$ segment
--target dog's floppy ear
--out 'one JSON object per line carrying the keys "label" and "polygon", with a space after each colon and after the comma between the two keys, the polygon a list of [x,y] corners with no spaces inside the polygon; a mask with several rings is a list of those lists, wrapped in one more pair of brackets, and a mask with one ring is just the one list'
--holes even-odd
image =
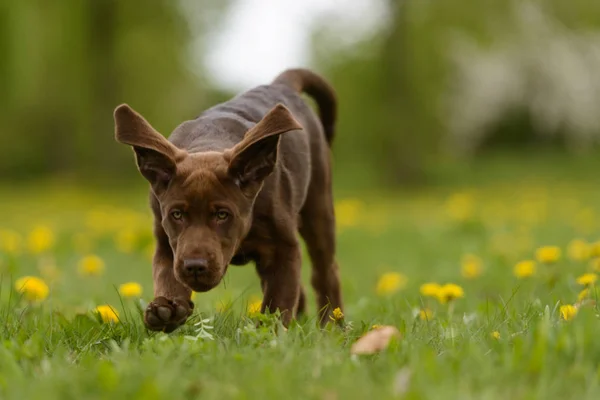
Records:
{"label": "dog's floppy ear", "polygon": [[278,147],[281,134],[298,129],[302,129],[301,125],[296,121],[289,110],[283,104],[278,104],[269,111],[254,127],[247,131],[242,141],[228,151],[226,155],[229,159],[228,173],[242,189],[252,183],[260,183],[273,171],[277,158]]}
{"label": "dog's floppy ear", "polygon": [[115,137],[118,142],[132,146],[135,153],[138,167],[141,173],[150,183],[155,193],[166,187],[176,171],[176,164],[185,157],[185,152],[177,148],[153,128],[145,119],[126,104],[122,104],[114,110],[115,130]]}

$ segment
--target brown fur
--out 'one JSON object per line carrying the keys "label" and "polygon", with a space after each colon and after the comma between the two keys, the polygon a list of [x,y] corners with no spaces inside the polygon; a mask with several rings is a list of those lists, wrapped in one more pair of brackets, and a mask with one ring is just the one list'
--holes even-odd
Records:
{"label": "brown fur", "polygon": [[[183,324],[192,311],[191,291],[208,291],[219,284],[229,264],[242,265],[254,260],[263,291],[263,312],[279,310],[286,327],[295,314],[305,311],[305,300],[300,278],[301,254],[297,231],[304,238],[312,261],[312,285],[315,290],[322,324],[331,310],[342,305],[337,264],[335,260],[335,222],[332,193],[329,143],[333,140],[335,116],[335,98],[333,90],[321,77],[305,69],[286,70],[269,85],[260,86],[207,110],[197,118],[180,124],[167,140],[152,128],[146,120],[126,105],[118,106],[114,113],[117,141],[132,146],[140,172],[150,183],[150,203],[155,218],[154,229],[157,246],[153,261],[154,299],[145,312],[145,324],[149,329],[169,332]],[[300,97],[302,91],[315,98],[319,107],[320,120]]]}

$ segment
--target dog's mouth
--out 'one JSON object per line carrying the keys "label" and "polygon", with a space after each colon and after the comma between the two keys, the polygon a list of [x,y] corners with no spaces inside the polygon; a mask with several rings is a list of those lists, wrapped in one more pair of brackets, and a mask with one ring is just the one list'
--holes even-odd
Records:
{"label": "dog's mouth", "polygon": [[206,292],[212,289],[217,286],[220,282],[220,278],[219,280],[217,280],[213,283],[209,283],[197,281],[191,281],[186,282],[187,286],[189,286],[193,291],[198,292]]}
{"label": "dog's mouth", "polygon": [[195,292],[206,292],[216,287],[220,283],[222,279],[222,275],[218,275],[210,277],[204,276],[189,276],[181,280],[181,283],[188,287]]}

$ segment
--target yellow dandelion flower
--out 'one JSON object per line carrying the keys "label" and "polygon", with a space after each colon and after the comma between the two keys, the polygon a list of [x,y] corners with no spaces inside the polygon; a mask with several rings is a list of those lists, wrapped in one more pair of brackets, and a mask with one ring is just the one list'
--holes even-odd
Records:
{"label": "yellow dandelion flower", "polygon": [[590,245],[586,241],[578,239],[573,239],[568,245],[567,251],[569,258],[575,261],[585,261],[589,259],[591,252]]}
{"label": "yellow dandelion flower", "polygon": [[49,293],[49,288],[47,284],[41,279],[37,277],[33,276],[25,276],[16,280],[15,285],[15,289],[24,296],[25,299],[31,302],[38,302],[46,299]]}
{"label": "yellow dandelion flower", "polygon": [[577,278],[577,283],[584,286],[589,286],[594,285],[598,278],[598,275],[594,273],[585,273]]}
{"label": "yellow dandelion flower", "polygon": [[119,322],[119,317],[118,312],[109,305],[101,305],[96,307],[94,311],[101,317],[102,321],[106,323],[113,322]]}
{"label": "yellow dandelion flower", "polygon": [[121,284],[119,287],[119,292],[122,297],[127,298],[137,298],[141,296],[142,292],[142,288],[140,284],[136,282],[126,282],[128,283]]}
{"label": "yellow dandelion flower", "polygon": [[590,256],[593,257],[600,257],[600,241],[596,241],[596,242],[590,244]]}
{"label": "yellow dandelion flower", "polygon": [[591,269],[597,272],[600,272],[600,258],[595,258],[590,261],[590,265]]}
{"label": "yellow dandelion flower", "polygon": [[458,285],[451,283],[442,286],[438,292],[437,297],[440,303],[445,304],[450,302],[456,299],[464,297],[464,292],[463,288]]}
{"label": "yellow dandelion flower", "polygon": [[344,317],[344,315],[339,306],[332,311],[332,316],[328,317],[333,321],[341,321]]}
{"label": "yellow dandelion flower", "polygon": [[136,232],[130,229],[125,229],[118,232],[115,238],[115,243],[118,250],[124,253],[131,253],[135,248],[137,241],[137,237]]}
{"label": "yellow dandelion flower", "polygon": [[392,272],[390,273],[386,273],[381,276],[377,284],[376,291],[378,295],[385,295],[394,293],[402,289],[406,286],[407,279],[403,274],[397,273]]}
{"label": "yellow dandelion flower", "polygon": [[490,332],[492,333],[490,334],[493,339],[498,340],[499,340],[501,336],[500,335],[499,331],[492,331],[494,332]]}
{"label": "yellow dandelion flower", "polygon": [[371,326],[371,330],[376,330],[382,327],[382,325],[380,324],[375,324]]}
{"label": "yellow dandelion flower", "polygon": [[259,300],[251,302],[248,306],[247,311],[250,316],[254,316],[260,313],[262,305],[262,301],[260,300]]}
{"label": "yellow dandelion flower", "polygon": [[572,305],[562,305],[560,308],[560,315],[563,320],[568,321],[572,319],[576,316],[578,311],[576,307]]}
{"label": "yellow dandelion flower", "polygon": [[78,264],[78,269],[80,274],[84,276],[100,276],[104,271],[105,266],[103,260],[99,257],[95,255],[88,255],[82,258],[81,258]]}
{"label": "yellow dandelion flower", "polygon": [[428,308],[424,308],[426,309],[421,309],[419,312],[419,317],[421,320],[430,321],[433,319],[433,315],[434,315],[432,310]]}
{"label": "yellow dandelion flower", "polygon": [[191,301],[194,301],[197,296],[197,292],[192,291],[191,296]]}
{"label": "yellow dandelion flower", "polygon": [[464,278],[468,279],[472,279],[476,278],[480,276],[482,272],[482,261],[477,255],[467,254],[462,258],[461,263],[461,273]]}
{"label": "yellow dandelion flower", "polygon": [[535,261],[531,260],[524,260],[517,263],[514,268],[514,275],[519,278],[524,278],[532,276],[536,273],[536,265]]}
{"label": "yellow dandelion flower", "polygon": [[40,225],[35,227],[28,236],[28,248],[32,253],[37,254],[50,250],[54,244],[55,240],[54,234],[49,227]]}
{"label": "yellow dandelion flower", "polygon": [[579,302],[589,297],[590,293],[590,289],[588,288],[584,288],[578,295],[578,300]]}
{"label": "yellow dandelion flower", "polygon": [[152,244],[147,245],[143,251],[143,252],[147,259],[152,260],[154,257],[155,251],[155,247],[154,243],[150,243]]}
{"label": "yellow dandelion flower", "polygon": [[452,220],[459,221],[467,221],[473,216],[475,207],[475,202],[473,198],[470,194],[466,193],[456,193],[449,197],[446,203],[446,210],[448,215]]}
{"label": "yellow dandelion flower", "polygon": [[431,282],[430,283],[426,283],[421,285],[420,288],[420,292],[423,296],[430,297],[436,297],[439,292],[442,286],[437,283]]}
{"label": "yellow dandelion flower", "polygon": [[359,217],[363,208],[363,204],[360,200],[356,199],[345,199],[337,202],[335,205],[336,222],[339,228],[343,228],[352,227],[357,225]]}
{"label": "yellow dandelion flower", "polygon": [[5,253],[9,255],[17,255],[21,252],[22,244],[22,238],[20,234],[14,231],[10,230],[0,230],[0,251]]}
{"label": "yellow dandelion flower", "polygon": [[547,264],[554,263],[560,259],[561,255],[561,249],[556,246],[544,246],[536,249],[536,258],[539,262]]}

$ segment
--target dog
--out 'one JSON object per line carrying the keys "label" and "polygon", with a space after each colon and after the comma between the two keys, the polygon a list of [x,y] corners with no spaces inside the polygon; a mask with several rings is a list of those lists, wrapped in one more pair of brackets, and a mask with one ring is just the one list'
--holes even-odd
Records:
{"label": "dog", "polygon": [[[325,324],[332,310],[343,309],[338,265],[335,259],[336,244],[330,149],[334,135],[337,103],[334,90],[321,76],[307,69],[286,69],[269,84],[259,86],[206,110],[195,119],[181,123],[167,139],[159,133],[139,114],[125,103],[114,110],[115,141],[132,147],[139,172],[150,184],[150,206],[153,212],[156,249],[153,258],[154,299],[144,312],[144,322],[149,330],[171,332],[183,324],[192,313],[191,292],[207,292],[220,283],[229,266],[255,262],[263,293],[261,313],[278,311],[283,325],[288,327],[292,319],[305,312],[306,301],[301,282],[301,248],[297,232],[305,242],[312,264],[311,284],[315,291],[321,325]],[[302,97],[303,92],[313,98],[318,107],[318,116]]]}

